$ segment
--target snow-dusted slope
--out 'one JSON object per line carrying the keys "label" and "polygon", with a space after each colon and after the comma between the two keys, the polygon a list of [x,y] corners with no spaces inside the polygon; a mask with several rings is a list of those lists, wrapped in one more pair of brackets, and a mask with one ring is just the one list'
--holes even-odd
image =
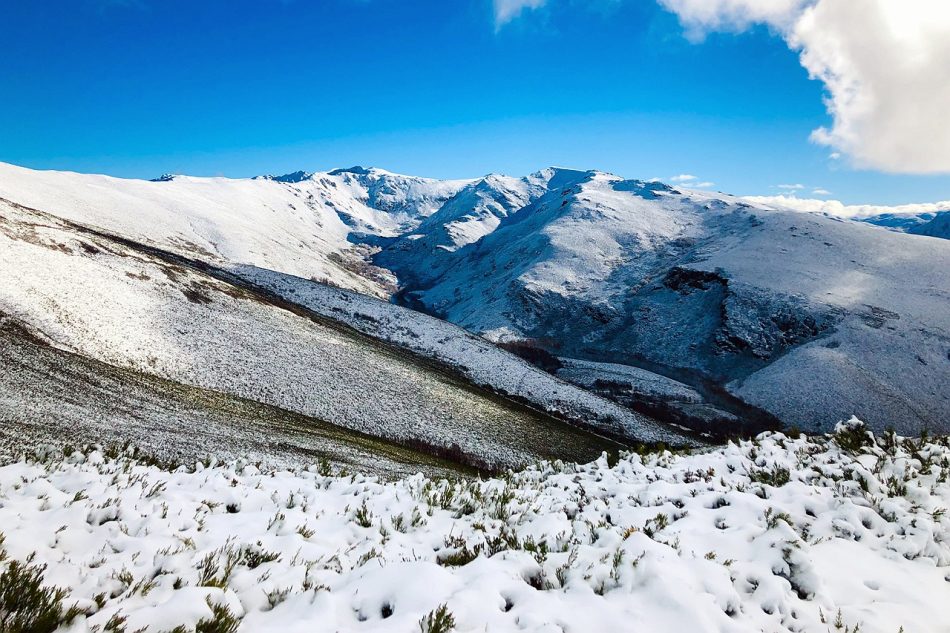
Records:
{"label": "snow-dusted slope", "polygon": [[18,564],[46,565],[44,582],[69,590],[62,602],[82,609],[68,631],[101,631],[114,616],[126,618],[126,630],[168,631],[175,629],[222,630],[227,615],[237,632],[448,631],[424,627],[426,616],[444,605],[458,632],[647,631],[654,633],[795,633],[860,631],[864,633],[946,633],[950,600],[950,486],[947,482],[950,454],[947,443],[881,438],[876,442],[845,429],[838,440],[768,435],[698,455],[628,455],[612,467],[603,459],[586,465],[544,464],[500,479],[448,481],[414,477],[386,483],[360,475],[338,477],[316,469],[274,473],[234,463],[169,472],[125,457],[106,459],[99,453],[46,454],[44,459],[0,464],[0,529],[5,537],[0,569]]}
{"label": "snow-dusted slope", "polygon": [[458,473],[459,465],[418,450],[414,450],[314,418],[215,391],[191,387],[145,373],[125,370],[42,344],[22,330],[11,319],[0,316],[0,455],[16,455],[34,450],[37,446],[98,444],[120,446],[130,443],[166,462],[191,463],[213,453],[217,458],[258,460],[301,467],[324,460],[355,470],[387,476],[424,473]]}
{"label": "snow-dusted slope", "polygon": [[947,429],[946,411],[950,410],[950,278],[950,242],[884,231],[860,223],[751,205],[729,196],[677,189],[657,183],[624,180],[601,172],[564,172],[560,183],[522,209],[509,214],[492,233],[458,251],[432,250],[428,261],[379,255],[400,277],[413,280],[413,268],[445,270],[436,280],[404,289],[405,300],[476,332],[496,337],[534,338],[562,356],[635,365],[643,361],[679,376],[691,373],[726,385],[731,392],[794,425],[823,428],[852,413],[862,414],[875,426],[897,422],[904,430]]}
{"label": "snow-dusted slope", "polygon": [[125,237],[218,264],[248,264],[322,281],[383,297],[394,280],[382,271],[374,270],[365,263],[366,249],[351,244],[346,237],[354,229],[392,236],[405,227],[414,226],[464,186],[468,181],[440,181],[397,175],[381,170],[357,168],[283,178],[230,179],[177,176],[148,181],[51,171],[36,171],[0,163],[0,197],[86,225],[98,227]]}
{"label": "snow-dusted slope", "polygon": [[0,200],[0,312],[51,345],[105,363],[271,405],[387,439],[460,452],[470,460],[513,465],[545,455],[599,454],[610,443],[491,395],[421,363],[395,349],[295,310],[271,304],[266,298],[128,244],[80,229],[50,215]]}
{"label": "snow-dusted slope", "polygon": [[365,334],[394,344],[451,368],[477,384],[527,403],[533,407],[597,431],[619,437],[633,437],[641,440],[662,441],[679,445],[690,444],[692,440],[667,427],[572,384],[560,380],[486,340],[454,325],[427,315],[353,292],[274,272],[255,268],[233,270],[235,275],[316,313],[342,322]]}

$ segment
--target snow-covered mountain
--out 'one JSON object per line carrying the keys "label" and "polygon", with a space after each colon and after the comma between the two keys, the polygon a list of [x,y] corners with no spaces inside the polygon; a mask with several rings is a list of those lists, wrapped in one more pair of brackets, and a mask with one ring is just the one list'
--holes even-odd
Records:
{"label": "snow-covered mountain", "polygon": [[[898,423],[906,430],[947,429],[946,411],[950,410],[950,284],[944,272],[950,268],[950,242],[884,231],[856,222],[755,205],[726,195],[687,190],[595,172],[557,170],[543,191],[521,209],[509,210],[492,232],[459,249],[431,248],[426,252],[404,246],[406,240],[424,244],[423,226],[377,255],[376,261],[392,269],[403,283],[403,301],[495,339],[529,338],[563,357],[640,366],[698,385],[720,389],[801,428],[826,427],[855,412],[876,426]],[[440,217],[440,210],[425,221],[430,226]]]}
{"label": "snow-covered mountain", "polygon": [[0,197],[197,261],[278,294],[280,299],[455,368],[472,381],[491,374],[490,387],[544,408],[553,400],[568,398],[561,411],[607,410],[549,377],[539,390],[465,364],[462,358],[480,345],[451,333],[430,337],[441,328],[386,303],[359,305],[312,285],[314,280],[415,308],[492,339],[532,350],[561,365],[559,376],[630,407],[699,427],[752,420],[752,428],[779,422],[807,429],[826,428],[856,413],[875,428],[893,424],[906,432],[947,429],[950,397],[950,241],[883,230],[865,223],[782,209],[737,198],[589,171],[553,168],[522,178],[491,175],[475,180],[437,181],[360,168],[239,180],[174,176],[151,182],[30,170],[0,164]]}
{"label": "snow-covered mountain", "polygon": [[945,211],[926,212],[911,214],[902,214],[888,213],[862,218],[864,222],[896,231],[945,239],[950,239],[950,210]]}
{"label": "snow-covered mountain", "polygon": [[0,162],[0,197],[174,252],[220,264],[249,264],[337,285],[379,296],[387,296],[395,280],[384,271],[376,270],[367,264],[368,248],[347,241],[351,231],[364,231],[379,235],[395,235],[422,220],[467,183],[463,181],[440,181],[395,175],[382,170],[357,168],[335,170],[325,173],[299,173],[277,178],[235,179],[168,176],[148,181],[61,172],[32,171]]}
{"label": "snow-covered mountain", "polygon": [[930,219],[910,227],[906,230],[909,233],[945,239],[950,239],[950,211],[942,211],[937,213]]}
{"label": "snow-covered mountain", "polygon": [[[0,383],[14,386],[0,397],[0,418],[17,424],[38,415],[47,422],[59,421],[61,434],[76,442],[83,412],[104,415],[136,427],[138,437],[168,432],[170,427],[195,440],[210,433],[191,430],[202,419],[169,411],[170,419],[155,419],[145,407],[130,401],[129,410],[116,415],[109,408],[135,389],[154,395],[156,379],[193,388],[194,404],[219,409],[218,401],[238,399],[291,413],[278,425],[277,436],[288,432],[287,418],[314,420],[312,426],[336,431],[307,432],[311,444],[329,454],[366,452],[367,436],[479,465],[516,465],[547,456],[593,458],[616,444],[518,404],[441,367],[423,361],[413,353],[359,333],[343,324],[235,280],[220,270],[163,251],[87,229],[47,213],[0,200],[0,349],[0,356],[11,360],[0,367]],[[675,441],[679,435],[647,420],[645,440]],[[104,398],[99,385],[109,381],[118,386],[115,399]],[[79,403],[74,416],[63,412],[57,400]],[[43,396],[60,384],[65,389],[58,400]],[[638,416],[630,413],[628,430],[633,437]],[[43,348],[65,353],[51,356]]]}
{"label": "snow-covered mountain", "polygon": [[950,201],[945,201],[888,206],[863,204],[853,205],[846,205],[836,200],[799,198],[793,195],[780,195],[776,196],[751,196],[744,198],[754,203],[800,211],[822,214],[831,217],[844,218],[863,222],[895,231],[950,239],[947,223],[950,216]]}

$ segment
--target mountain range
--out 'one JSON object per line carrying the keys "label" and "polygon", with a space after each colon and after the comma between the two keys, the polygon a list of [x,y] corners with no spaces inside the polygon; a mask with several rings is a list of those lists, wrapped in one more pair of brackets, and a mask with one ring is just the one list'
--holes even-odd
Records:
{"label": "mountain range", "polygon": [[[54,415],[64,433],[90,417],[106,415],[89,386],[106,379],[165,394],[192,388],[189,397],[269,408],[273,414],[338,430],[335,454],[354,455],[354,442],[388,441],[392,451],[418,450],[441,458],[461,456],[474,466],[508,466],[543,457],[584,458],[632,441],[693,445],[721,436],[783,426],[818,432],[856,414],[876,429],[948,431],[950,404],[950,250],[944,213],[911,223],[853,221],[755,203],[741,198],[592,171],[550,168],[522,178],[494,175],[472,180],[433,180],[362,167],[242,179],[166,176],[150,181],[32,170],[0,163],[0,313],[4,354],[20,363],[4,362],[0,418],[23,421],[41,405],[14,377],[32,366],[35,390],[64,375],[50,376],[51,355],[70,372],[74,407]],[[127,405],[106,418],[141,430],[194,425],[193,417],[160,413],[182,408],[167,403],[137,411],[135,394],[126,390]],[[286,424],[273,441],[305,452],[326,442],[287,438]]]}

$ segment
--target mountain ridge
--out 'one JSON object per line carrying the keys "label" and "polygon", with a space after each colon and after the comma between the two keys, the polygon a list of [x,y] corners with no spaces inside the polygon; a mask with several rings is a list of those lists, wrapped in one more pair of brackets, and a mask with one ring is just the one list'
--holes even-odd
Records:
{"label": "mountain ridge", "polygon": [[[530,345],[552,356],[586,363],[581,381],[578,371],[566,372],[586,388],[626,403],[651,395],[648,384],[604,387],[620,375],[608,365],[621,363],[684,382],[727,407],[735,398],[797,426],[818,431],[856,412],[873,426],[896,421],[908,430],[946,425],[939,413],[950,406],[945,376],[950,358],[949,287],[938,271],[950,265],[950,241],[886,231],[860,222],[789,210],[722,194],[588,170],[548,168],[520,178],[491,174],[480,179],[441,181],[358,167],[258,179],[178,178],[156,183],[56,172],[35,172],[0,163],[0,196],[228,270],[250,267],[337,286],[421,310],[495,341]],[[605,363],[602,378],[590,378],[598,363]],[[671,401],[681,411],[695,403]]]}

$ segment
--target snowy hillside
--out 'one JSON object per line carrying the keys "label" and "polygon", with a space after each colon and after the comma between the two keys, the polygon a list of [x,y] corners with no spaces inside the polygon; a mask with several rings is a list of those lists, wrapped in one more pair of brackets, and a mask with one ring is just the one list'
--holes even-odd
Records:
{"label": "snowy hillside", "polygon": [[467,471],[462,465],[430,454],[304,415],[223,393],[181,384],[154,375],[123,369],[53,348],[33,338],[9,318],[0,316],[0,455],[16,455],[40,445],[69,443],[76,445],[95,442],[118,445],[130,442],[167,462],[188,463],[212,453],[220,458],[248,457],[299,468],[323,460],[360,472],[384,475],[453,474]]}
{"label": "snowy hillside", "polygon": [[[604,173],[559,171],[558,186],[501,220],[495,230],[478,241],[453,252],[437,248],[428,254],[433,263],[419,264],[419,254],[399,258],[398,243],[376,257],[409,283],[401,295],[407,304],[433,312],[472,331],[499,339],[526,338],[538,341],[561,357],[642,366],[696,386],[710,382],[791,424],[810,429],[830,427],[837,419],[858,412],[877,428],[892,423],[907,431],[948,429],[950,353],[950,280],[942,271],[950,269],[950,243],[876,229],[859,223],[753,205],[728,196],[674,188],[659,183],[625,180]],[[413,284],[416,269],[446,271],[434,279]]]}
{"label": "snowy hillside", "polygon": [[[626,405],[704,430],[721,427],[769,428],[779,424],[826,431],[839,419],[858,413],[878,430],[891,423],[904,432],[948,430],[950,401],[950,277],[950,241],[880,229],[866,224],[647,181],[629,180],[601,172],[551,168],[523,178],[492,175],[476,180],[440,181],[359,168],[241,180],[172,177],[150,182],[56,172],[38,172],[0,164],[0,197],[233,272],[263,279],[310,279],[381,298],[436,316],[490,339],[526,345],[569,363],[588,363],[583,372],[565,371],[560,376]],[[415,337],[372,326],[361,331],[461,367],[459,349],[438,350],[440,339],[413,346]],[[540,404],[564,387],[533,374],[545,387],[506,387],[470,373],[469,377]],[[900,227],[907,232],[941,235],[948,216],[937,213]],[[701,403],[657,393],[653,386],[666,378],[700,394]],[[327,312],[340,308],[320,300],[312,305],[324,317],[358,323]],[[617,364],[641,377],[616,388]],[[570,396],[575,404],[594,395]]]}
{"label": "snowy hillside", "polygon": [[348,242],[347,237],[353,228],[390,236],[432,212],[465,183],[399,176],[380,170],[336,170],[328,173],[300,174],[295,178],[226,179],[179,176],[147,181],[60,172],[40,172],[0,163],[0,197],[68,219],[188,256],[215,263],[250,264],[385,297],[394,280],[384,272],[372,269],[365,261],[367,251]]}
{"label": "snowy hillside", "polygon": [[693,442],[672,429],[574,385],[560,380],[488,341],[451,324],[424,314],[353,292],[270,271],[251,268],[232,271],[239,277],[321,315],[338,320],[369,336],[388,342],[449,367],[474,383],[526,403],[535,408],[614,437],[635,437],[642,441],[664,441],[683,446]]}
{"label": "snowy hillside", "polygon": [[[950,448],[946,442],[869,437],[854,421],[831,438],[792,438],[771,434],[697,455],[629,454],[611,467],[604,458],[585,465],[544,463],[499,479],[446,481],[419,475],[388,483],[361,475],[337,476],[323,468],[273,472],[243,463],[200,463],[171,472],[125,454],[87,450],[43,451],[38,458],[0,464],[0,586],[67,631],[297,631],[651,631],[789,632],[945,633],[950,614],[950,483]],[[62,589],[44,600],[26,591],[30,583]]]}
{"label": "snowy hillside", "polygon": [[[545,456],[591,458],[613,444],[504,399],[426,364],[409,354],[314,315],[228,283],[151,251],[80,229],[50,215],[0,201],[0,314],[41,342],[97,362],[268,405],[412,447],[427,447],[475,464],[516,465]],[[182,432],[198,421],[185,419],[178,422]],[[0,372],[17,370],[5,364]],[[39,375],[42,382],[54,377]]]}

